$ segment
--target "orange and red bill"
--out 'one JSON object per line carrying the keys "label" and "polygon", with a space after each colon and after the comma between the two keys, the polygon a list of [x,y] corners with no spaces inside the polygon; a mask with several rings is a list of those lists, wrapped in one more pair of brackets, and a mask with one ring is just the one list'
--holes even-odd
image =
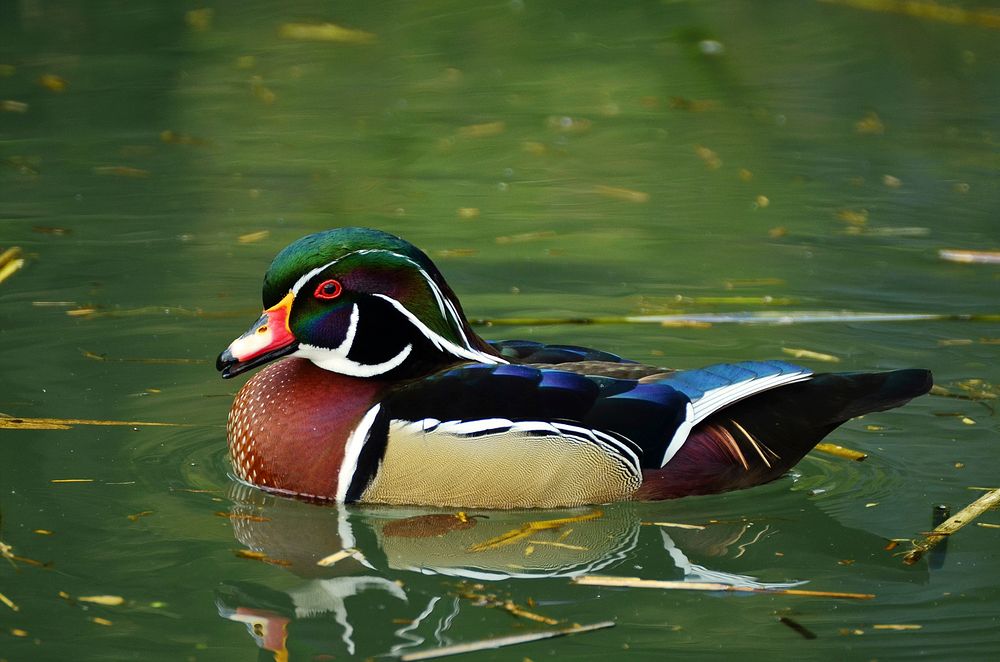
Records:
{"label": "orange and red bill", "polygon": [[217,369],[222,372],[222,378],[229,378],[275,359],[292,353],[298,349],[298,342],[289,328],[288,318],[294,294],[290,292],[280,302],[264,311],[260,318],[243,334],[233,341],[217,358]]}

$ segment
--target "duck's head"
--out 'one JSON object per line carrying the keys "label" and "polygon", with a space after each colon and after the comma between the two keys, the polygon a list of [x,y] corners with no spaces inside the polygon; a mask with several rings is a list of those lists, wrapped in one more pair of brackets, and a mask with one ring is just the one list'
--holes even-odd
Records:
{"label": "duck's head", "polygon": [[265,275],[262,295],[265,312],[250,328],[219,355],[217,366],[225,379],[283,356],[305,357],[323,369],[354,377],[412,376],[462,361],[503,362],[484,341],[472,332],[457,299],[431,260],[415,246],[391,234],[364,228],[340,228],[309,235],[294,242],[277,254]]}

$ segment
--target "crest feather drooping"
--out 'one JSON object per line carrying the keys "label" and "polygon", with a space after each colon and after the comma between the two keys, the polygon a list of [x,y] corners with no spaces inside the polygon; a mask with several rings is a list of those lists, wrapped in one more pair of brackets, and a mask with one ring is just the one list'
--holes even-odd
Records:
{"label": "crest feather drooping", "polygon": [[413,314],[415,324],[422,322],[445,342],[440,344],[432,335],[430,340],[443,351],[450,352],[447,346],[450,342],[460,348],[467,348],[471,353],[455,350],[458,356],[475,360],[488,360],[497,353],[472,332],[457,298],[435,265],[425,253],[405,240],[388,233],[368,228],[349,227],[334,229],[308,235],[290,244],[274,258],[264,278],[262,296],[264,307],[269,308],[281,300],[305,274],[335,262],[362,279],[364,271],[381,272],[383,291],[396,290],[388,295]]}
{"label": "crest feather drooping", "polygon": [[411,259],[427,272],[444,291],[451,294],[439,271],[425,253],[408,242],[391,234],[374,229],[355,227],[333,229],[308,235],[291,243],[275,256],[264,277],[262,296],[264,307],[269,308],[282,299],[302,274],[359,250],[385,250],[401,254]]}

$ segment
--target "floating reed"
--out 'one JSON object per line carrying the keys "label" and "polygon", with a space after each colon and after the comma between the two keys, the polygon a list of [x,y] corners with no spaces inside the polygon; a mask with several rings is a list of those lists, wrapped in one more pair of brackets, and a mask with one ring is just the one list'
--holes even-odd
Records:
{"label": "floating reed", "polygon": [[911,565],[916,563],[929,551],[965,526],[970,523],[983,513],[1000,505],[1000,488],[988,492],[936,527],[922,539],[913,543],[913,548],[903,556],[904,564]]}
{"label": "floating reed", "polygon": [[715,591],[816,597],[822,597],[846,599],[873,599],[875,594],[819,591],[799,589],[777,589],[741,586],[734,586],[726,584],[709,582],[694,582],[640,579],[635,577],[622,577],[591,575],[586,575],[573,578],[573,583],[584,585],[636,588],[653,588],[670,590]]}
{"label": "floating reed", "polygon": [[583,633],[606,628],[614,627],[615,621],[606,621],[587,625],[575,625],[570,627],[553,630],[483,640],[474,642],[419,651],[403,655],[400,659],[404,662],[433,659],[454,655],[480,651],[489,650],[552,638]]}

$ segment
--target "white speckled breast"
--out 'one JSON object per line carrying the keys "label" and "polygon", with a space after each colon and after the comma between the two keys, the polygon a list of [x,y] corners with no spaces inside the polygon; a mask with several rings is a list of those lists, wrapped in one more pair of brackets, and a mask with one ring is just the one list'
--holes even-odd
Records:
{"label": "white speckled breast", "polygon": [[267,366],[254,375],[237,393],[228,419],[227,432],[230,455],[236,476],[247,483],[274,490],[320,499],[332,499],[336,497],[338,471],[344,455],[344,444],[362,416],[376,401],[384,386],[382,382],[343,376],[320,369],[307,360],[291,358]]}

